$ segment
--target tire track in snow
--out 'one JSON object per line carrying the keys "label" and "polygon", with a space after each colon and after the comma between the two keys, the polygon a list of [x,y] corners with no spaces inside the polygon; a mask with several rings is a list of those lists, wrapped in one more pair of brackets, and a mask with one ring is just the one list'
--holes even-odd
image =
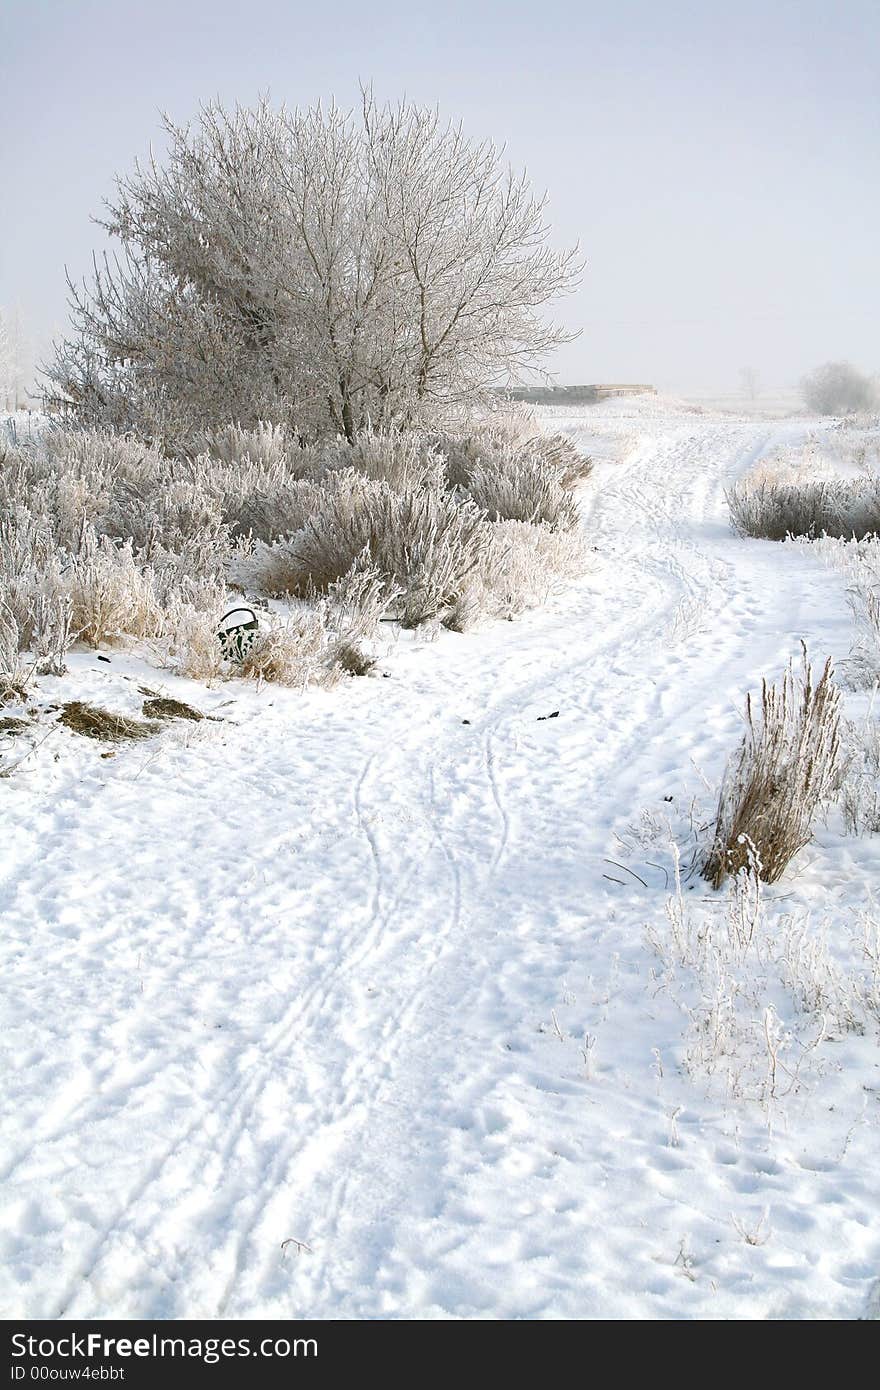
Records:
{"label": "tire track in snow", "polygon": [[[370,1148],[373,1117],[394,1090],[393,1064],[409,1050],[413,1024],[423,1011],[433,986],[432,975],[451,949],[452,939],[461,927],[463,894],[460,866],[441,831],[433,765],[427,768],[428,803],[432,812],[430,822],[435,841],[446,859],[452,879],[451,905],[442,930],[428,930],[422,941],[423,951],[419,982],[407,992],[406,1002],[382,1026],[379,1043],[355,1062],[346,1075],[347,1093],[341,1102],[330,1105],[324,1126],[316,1115],[312,1147],[323,1147],[326,1123],[345,1131],[350,1159],[342,1163],[342,1171],[322,1205],[322,1221],[317,1231],[309,1230],[310,1256],[307,1269],[301,1271],[313,1287],[332,1283],[329,1264],[335,1251],[334,1244],[352,1187],[364,1181],[363,1170]],[[252,1218],[240,1241],[238,1261],[215,1314],[225,1316],[234,1295],[236,1281],[245,1267],[245,1254],[260,1220],[261,1204],[256,1199]],[[285,1184],[296,1187],[295,1167],[304,1159],[300,1151],[285,1155],[266,1181],[265,1191],[277,1191]],[[383,1135],[381,1161],[385,1181],[389,1165],[395,1161],[389,1151],[389,1136]],[[396,1135],[397,1163],[402,1152],[411,1162],[404,1126]]]}
{"label": "tire track in snow", "polygon": [[491,866],[493,871],[497,870],[506,854],[510,828],[509,816],[501,797],[496,774],[492,730],[486,730],[484,737],[485,761],[493,799],[501,820],[501,834],[496,851],[492,859]]}

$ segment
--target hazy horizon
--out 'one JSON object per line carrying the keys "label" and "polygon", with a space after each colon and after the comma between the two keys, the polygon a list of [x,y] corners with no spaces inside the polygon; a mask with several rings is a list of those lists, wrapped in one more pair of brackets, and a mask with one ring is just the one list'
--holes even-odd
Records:
{"label": "hazy horizon", "polygon": [[160,109],[183,122],[211,97],[248,104],[267,91],[275,102],[303,106],[334,97],[343,107],[356,102],[359,82],[371,83],[380,100],[408,98],[462,122],[468,134],[505,143],[511,163],[547,191],[555,244],[579,242],[588,265],[580,291],[557,306],[556,317],[581,338],[559,351],[553,365],[560,383],[602,380],[650,381],[669,391],[736,390],[741,367],[754,366],[766,388],[784,388],[824,359],[847,358],[868,371],[880,370],[876,328],[880,310],[876,257],[880,99],[877,8],[863,0],[849,0],[831,10],[815,3],[742,4],[735,15],[717,5],[621,3],[610,13],[604,6],[451,4],[440,9],[382,1],[368,12],[343,0],[330,13],[276,0],[254,0],[245,16],[227,0],[181,6],[158,0],[147,11],[121,0],[79,0],[64,7],[41,0],[3,0],[0,114],[6,179],[0,246],[0,306],[15,307],[40,353],[66,320],[65,264],[76,279],[86,274],[104,235],[91,223],[118,174],[161,142]]}

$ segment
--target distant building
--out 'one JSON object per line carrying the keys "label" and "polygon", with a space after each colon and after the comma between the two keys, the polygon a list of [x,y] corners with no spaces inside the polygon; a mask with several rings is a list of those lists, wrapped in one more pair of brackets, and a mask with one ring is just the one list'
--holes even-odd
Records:
{"label": "distant building", "polygon": [[501,392],[511,400],[534,404],[589,404],[612,397],[640,395],[657,395],[656,388],[649,384],[639,384],[621,383],[611,384],[604,383],[564,386],[539,386],[511,388]]}

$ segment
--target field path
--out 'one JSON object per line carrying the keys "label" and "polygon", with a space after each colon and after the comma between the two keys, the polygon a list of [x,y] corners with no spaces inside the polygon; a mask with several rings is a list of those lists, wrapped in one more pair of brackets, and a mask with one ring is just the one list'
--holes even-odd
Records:
{"label": "field path", "polygon": [[[759,456],[807,427],[695,415],[609,413],[561,420],[587,450],[596,429],[635,436],[598,466],[581,497],[595,564],[586,579],[517,623],[394,647],[377,676],[329,694],[226,690],[211,695],[224,723],[168,737],[159,753],[128,749],[109,762],[65,733],[30,773],[0,785],[3,980],[8,1103],[1,1162],[0,1288],[7,1317],[673,1317],[852,1316],[877,1273],[878,1237],[868,1238],[857,1174],[836,1206],[832,1175],[774,1146],[759,1122],[719,1112],[674,1071],[681,1016],[653,991],[642,925],[664,907],[666,867],[651,849],[621,865],[640,823],[682,811],[721,771],[747,687],[780,669],[803,637],[817,653],[843,654],[847,630],[843,583],[803,552],[734,539],[725,516],[723,489]],[[729,1220],[780,1202],[788,1206],[780,1241],[753,1249]],[[84,692],[112,678],[83,657]]]}

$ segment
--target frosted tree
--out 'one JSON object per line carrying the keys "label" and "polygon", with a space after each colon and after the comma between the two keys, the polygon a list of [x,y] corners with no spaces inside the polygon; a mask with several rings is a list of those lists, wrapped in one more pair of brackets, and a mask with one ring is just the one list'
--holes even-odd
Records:
{"label": "frosted tree", "polygon": [[20,313],[17,309],[7,310],[0,308],[0,407],[11,411],[24,408],[28,404],[31,381],[31,361],[29,348]]}
{"label": "frosted tree", "polygon": [[363,425],[435,419],[485,398],[492,388],[540,365],[567,335],[545,322],[544,307],[577,281],[576,252],[551,249],[543,199],[505,165],[501,151],[489,142],[475,144],[433,112],[408,104],[379,106],[367,91],[356,114],[320,107],[308,111],[206,107],[192,125],[180,127],[166,119],[167,158],[136,166],[133,175],[119,179],[104,222],[120,253],[96,265],[91,282],[71,288],[74,332],[60,344],[50,374],[57,398],[83,418],[159,433],[180,432],[228,420],[287,419],[304,435],[333,431],[352,437]]}
{"label": "frosted tree", "polygon": [[0,408],[9,409],[9,381],[10,375],[9,358],[10,354],[9,343],[9,335],[4,312],[0,308]]}
{"label": "frosted tree", "polygon": [[757,397],[760,391],[761,384],[759,371],[754,367],[747,366],[740,370],[740,379],[743,392],[747,395],[750,400],[754,401]]}
{"label": "frosted tree", "polygon": [[858,411],[876,409],[880,404],[880,391],[876,382],[847,362],[829,362],[816,369],[802,380],[801,385],[805,401],[809,408],[823,415],[843,415]]}

